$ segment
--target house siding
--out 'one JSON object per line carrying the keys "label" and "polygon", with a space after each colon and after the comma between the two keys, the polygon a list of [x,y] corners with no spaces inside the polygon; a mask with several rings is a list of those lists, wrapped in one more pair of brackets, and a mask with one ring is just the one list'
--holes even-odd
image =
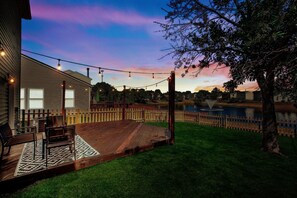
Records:
{"label": "house siding", "polygon": [[[0,120],[0,125],[9,122],[10,125],[13,126],[15,117],[14,112],[14,107],[19,107],[20,68],[21,58],[21,19],[20,0],[0,0],[0,41],[4,50],[5,50],[6,54],[4,57],[0,56]],[[7,76],[10,75],[15,78],[15,82],[12,86],[7,83]]]}
{"label": "house siding", "polygon": [[29,98],[29,89],[31,88],[44,89],[44,109],[51,109],[49,110],[61,109],[62,105],[62,84],[64,80],[66,83],[66,89],[73,89],[75,94],[74,101],[75,106],[73,109],[90,109],[90,98],[91,84],[80,80],[45,64],[30,58],[26,56],[22,55],[22,67],[21,69],[22,73],[21,80],[21,88],[25,88],[25,109],[27,110],[29,106],[28,102]]}

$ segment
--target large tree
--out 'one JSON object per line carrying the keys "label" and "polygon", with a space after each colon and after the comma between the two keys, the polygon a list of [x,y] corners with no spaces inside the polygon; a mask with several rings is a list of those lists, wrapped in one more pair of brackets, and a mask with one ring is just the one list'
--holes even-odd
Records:
{"label": "large tree", "polygon": [[176,67],[181,67],[185,68],[185,74],[192,70],[197,76],[202,69],[214,65],[218,68],[229,67],[230,71],[231,83],[227,84],[236,86],[243,83],[247,80],[252,81],[256,81],[261,90],[262,98],[263,121],[262,128],[263,133],[262,144],[262,149],[269,152],[280,153],[277,137],[277,127],[273,97],[275,90],[280,86],[285,87],[285,91],[290,92],[296,87],[297,69],[296,65],[297,57],[297,1],[293,0],[211,0],[207,1],[191,0],[171,0],[166,9],[166,21],[160,24],[165,33],[164,34],[165,38],[170,40],[172,48],[170,53],[176,58]]}

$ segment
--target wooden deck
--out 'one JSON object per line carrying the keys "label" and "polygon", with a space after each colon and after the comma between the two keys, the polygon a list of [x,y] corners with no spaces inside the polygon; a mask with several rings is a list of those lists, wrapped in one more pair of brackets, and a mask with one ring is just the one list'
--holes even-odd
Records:
{"label": "wooden deck", "polygon": [[78,170],[82,168],[90,166],[115,159],[119,157],[122,157],[146,150],[149,150],[161,144],[167,144],[169,139],[166,133],[166,129],[164,128],[153,126],[149,126],[143,123],[129,120],[122,121],[106,122],[96,123],[80,124],[76,125],[76,132],[90,145],[101,154],[98,156],[83,158],[74,162],[55,167],[51,167],[46,170],[35,172],[31,174],[17,177],[13,176],[24,145],[13,146],[9,155],[4,157],[0,171],[0,191],[6,191],[32,183],[40,179],[50,177],[67,172]]}

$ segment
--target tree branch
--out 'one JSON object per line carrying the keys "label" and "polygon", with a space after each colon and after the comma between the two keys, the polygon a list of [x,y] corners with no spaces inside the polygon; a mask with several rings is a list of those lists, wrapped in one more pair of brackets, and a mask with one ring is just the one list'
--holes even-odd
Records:
{"label": "tree branch", "polygon": [[231,20],[223,15],[219,12],[214,9],[207,6],[201,3],[200,2],[199,0],[195,0],[196,3],[203,8],[217,15],[221,18],[228,22],[237,27],[240,27],[240,25],[234,21]]}

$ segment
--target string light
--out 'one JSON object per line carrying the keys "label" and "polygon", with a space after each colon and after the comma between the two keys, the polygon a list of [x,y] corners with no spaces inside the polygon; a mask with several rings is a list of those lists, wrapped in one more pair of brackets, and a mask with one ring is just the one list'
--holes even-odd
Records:
{"label": "string light", "polygon": [[1,56],[5,56],[6,54],[2,46],[2,43],[0,41],[0,54]]}
{"label": "string light", "polygon": [[61,66],[60,61],[62,60],[58,59],[58,63],[57,68],[59,70],[61,70]]}
{"label": "string light", "polygon": [[[22,49],[22,51],[33,54],[45,57],[51,59],[53,59],[63,62],[61,61],[66,62],[68,63],[77,65],[90,68],[96,68],[103,69],[109,71],[117,72],[128,73],[130,72],[132,76],[132,73],[137,74],[147,74],[152,75],[152,73],[146,72],[136,72],[138,71],[133,72],[125,70],[121,70],[112,68],[108,68],[100,67],[83,63],[76,62],[64,59],[59,59],[55,57],[49,56],[44,54],[38,53],[24,49]],[[156,73],[156,71],[154,74],[166,75],[170,74],[169,72],[165,73],[160,72]]]}
{"label": "string light", "polygon": [[99,67],[99,70],[98,75],[101,76],[102,75],[101,72],[101,67]]}
{"label": "string light", "polygon": [[[110,68],[99,67],[97,66],[72,61],[63,59],[59,59],[54,57],[39,53],[33,52],[28,50],[22,49],[22,51],[37,55],[52,59],[58,60],[58,70],[61,70],[61,66],[60,62],[63,61],[68,63],[77,65],[89,68],[95,68],[99,69],[98,75],[101,76],[101,82],[103,82],[103,74],[104,70],[116,72],[128,73],[129,74],[129,78],[131,78],[132,74],[132,73],[137,74],[148,74],[152,75],[153,80],[155,78],[155,74],[161,75],[165,74],[167,75],[172,73],[166,72],[168,73],[156,72],[152,73],[146,72],[136,72],[138,71],[133,72],[129,71],[116,69]],[[147,89],[148,87],[155,86],[157,87],[158,85],[159,84],[165,81],[169,81],[172,79],[169,77],[165,79],[153,84],[140,87],[131,87],[129,88],[138,89],[143,88]],[[0,45],[1,52],[4,51],[2,47],[1,46],[1,42]],[[5,51],[4,54],[5,56]],[[1,55],[2,57],[2,52]]]}

